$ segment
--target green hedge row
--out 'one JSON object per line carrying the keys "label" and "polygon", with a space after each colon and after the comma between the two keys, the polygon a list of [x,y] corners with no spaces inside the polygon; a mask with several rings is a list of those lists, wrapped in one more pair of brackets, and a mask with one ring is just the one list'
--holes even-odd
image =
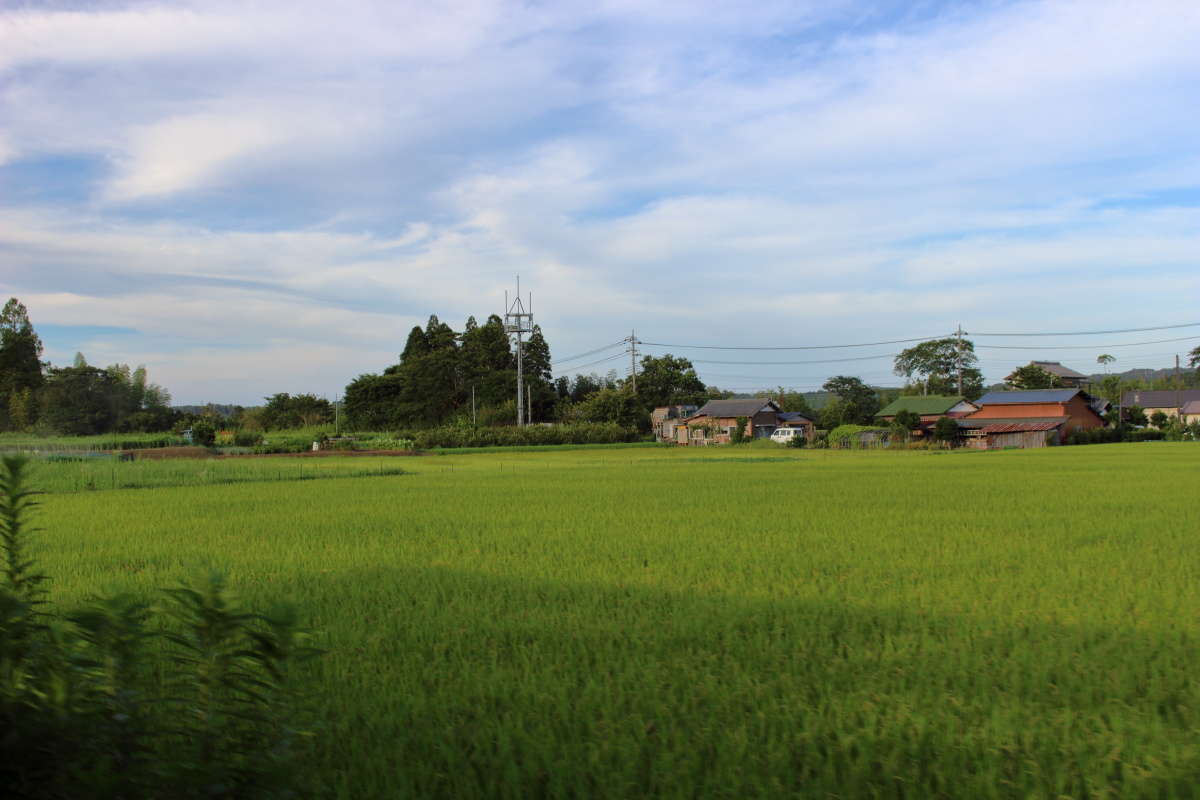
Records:
{"label": "green hedge row", "polygon": [[636,441],[638,437],[637,431],[612,423],[580,423],[549,426],[539,425],[475,428],[450,426],[421,430],[398,432],[395,438],[412,440],[417,449],[510,446],[581,444],[604,444]]}

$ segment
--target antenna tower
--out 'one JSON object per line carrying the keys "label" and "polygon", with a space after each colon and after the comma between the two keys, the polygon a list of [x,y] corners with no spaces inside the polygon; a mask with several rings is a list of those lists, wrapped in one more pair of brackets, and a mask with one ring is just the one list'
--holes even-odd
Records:
{"label": "antenna tower", "polygon": [[518,274],[517,279],[517,290],[513,300],[510,304],[507,291],[505,293],[505,305],[504,328],[508,335],[515,337],[517,360],[517,389],[516,406],[518,427],[526,424],[523,365],[523,335],[532,332],[531,293],[527,305],[522,302]]}

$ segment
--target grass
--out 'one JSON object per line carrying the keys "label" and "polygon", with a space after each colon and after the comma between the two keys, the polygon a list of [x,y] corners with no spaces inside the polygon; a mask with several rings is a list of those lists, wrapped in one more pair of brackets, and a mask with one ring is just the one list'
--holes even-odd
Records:
{"label": "grass", "polygon": [[42,490],[54,494],[108,490],[207,486],[241,483],[256,483],[402,475],[407,471],[397,458],[384,459],[342,458],[273,458],[136,460],[122,461],[114,457],[59,461],[50,455],[37,471],[39,486]]}
{"label": "grass", "polygon": [[[1200,686],[1195,676],[1200,600],[1199,510],[1192,485],[1200,467],[1200,448],[1188,442],[985,453],[793,451],[753,458],[735,449],[610,449],[458,455],[404,461],[410,475],[67,494],[45,498],[37,556],[59,602],[68,604],[100,589],[143,592],[217,567],[256,605],[287,598],[306,609],[329,651],[303,678],[320,731],[309,760],[319,792],[340,797],[720,796],[877,797],[1194,797],[1200,782]],[[55,471],[79,465],[43,464],[34,480],[53,484]],[[359,457],[352,467],[395,462]]]}

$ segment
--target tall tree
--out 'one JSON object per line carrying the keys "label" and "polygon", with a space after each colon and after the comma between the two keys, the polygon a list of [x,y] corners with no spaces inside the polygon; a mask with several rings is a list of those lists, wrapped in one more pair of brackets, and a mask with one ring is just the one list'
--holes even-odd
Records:
{"label": "tall tree", "polygon": [[682,404],[698,404],[702,401],[707,387],[699,378],[692,363],[686,358],[668,354],[659,357],[649,356],[643,357],[637,382],[638,386],[638,395],[644,407],[650,409],[659,406]]}
{"label": "tall tree", "polygon": [[539,326],[535,324],[525,345],[523,366],[525,379],[530,395],[529,404],[532,410],[532,420],[545,420],[551,415],[556,399],[552,384],[551,359],[550,349]]}
{"label": "tall tree", "polygon": [[[823,390],[833,393],[842,403],[841,424],[869,424],[880,406],[876,391],[867,385],[859,378],[850,376],[833,376],[822,385]],[[826,415],[822,414],[822,422],[824,425]]]}
{"label": "tall tree", "polygon": [[921,383],[923,394],[958,394],[958,375],[961,367],[963,395],[970,399],[980,397],[983,389],[983,376],[977,366],[978,359],[974,352],[974,346],[971,340],[949,337],[924,342],[904,350],[894,358],[894,373],[910,380],[916,379]]}
{"label": "tall tree", "polygon": [[41,361],[43,346],[30,321],[26,307],[15,298],[10,298],[0,312],[0,425],[7,427],[12,424],[8,411],[13,402],[13,395],[21,396],[16,402],[24,426],[30,424],[35,413],[34,404],[28,398],[26,391],[35,392],[44,384],[43,365]]}

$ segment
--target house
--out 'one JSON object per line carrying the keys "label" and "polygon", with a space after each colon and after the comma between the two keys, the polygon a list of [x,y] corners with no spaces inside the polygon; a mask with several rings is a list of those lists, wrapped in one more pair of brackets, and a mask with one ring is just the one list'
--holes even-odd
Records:
{"label": "house", "polygon": [[898,398],[879,411],[874,418],[877,424],[891,424],[902,410],[919,415],[920,425],[913,433],[918,436],[926,436],[940,417],[960,418],[977,411],[980,407],[960,396],[930,395],[906,395]]}
{"label": "house", "polygon": [[[1154,390],[1150,391],[1136,390],[1123,393],[1120,404],[1126,409],[1135,405],[1141,407],[1145,412],[1148,418],[1159,410],[1169,417],[1175,417],[1181,408],[1194,401],[1200,401],[1200,389],[1188,389],[1184,390]],[[1190,412],[1194,414],[1199,412]]]}
{"label": "house", "polygon": [[650,412],[651,425],[656,441],[675,441],[675,427],[681,420],[695,413],[698,407],[694,405],[683,404],[657,407]]}
{"label": "house", "polygon": [[1038,447],[1063,443],[1074,430],[1104,427],[1104,420],[1093,405],[1093,398],[1079,389],[1058,389],[991,392],[976,400],[979,410],[957,420],[967,446],[988,449],[1013,446],[1022,447]]}
{"label": "house", "polygon": [[780,406],[773,400],[761,398],[714,400],[709,401],[694,414],[675,425],[676,443],[698,445],[730,443],[739,418],[746,418],[744,433],[747,437],[768,438],[779,425]]}
{"label": "house", "polygon": [[[1079,388],[1090,381],[1089,376],[1085,375],[1067,367],[1056,361],[1031,361],[1029,365],[1039,367],[1058,379],[1060,386],[1064,388]],[[1005,382],[1011,384],[1013,377],[1013,373],[1005,378]]]}

